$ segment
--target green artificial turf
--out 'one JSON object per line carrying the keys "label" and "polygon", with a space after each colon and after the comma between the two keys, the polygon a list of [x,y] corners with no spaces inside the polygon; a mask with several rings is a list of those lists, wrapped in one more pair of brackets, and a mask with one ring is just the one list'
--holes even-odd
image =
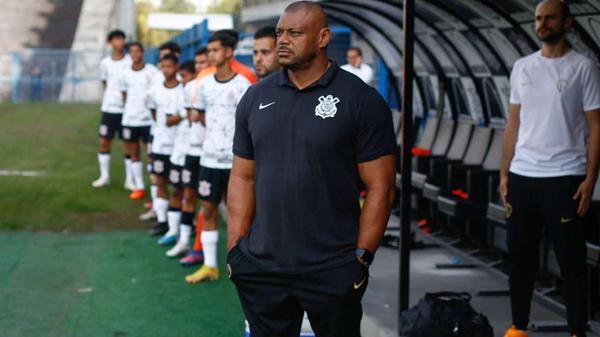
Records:
{"label": "green artificial turf", "polygon": [[[112,186],[94,190],[89,184],[98,177],[97,150],[97,133],[100,116],[98,105],[37,103],[16,105],[0,103],[0,170],[33,171],[45,173],[42,177],[0,176],[0,337],[234,337],[243,335],[243,316],[234,287],[225,276],[223,239],[219,248],[219,261],[223,272],[218,282],[190,286],[184,282],[184,276],[196,270],[180,268],[176,260],[169,260],[164,255],[166,248],[159,247],[145,232],[150,224],[141,222],[136,218],[143,210],[141,201],[131,201],[123,187],[124,176],[122,142],[116,141],[113,148]],[[225,228],[221,223],[221,238],[226,237]]]}
{"label": "green artificial turf", "polygon": [[[222,272],[220,281],[190,286],[184,282],[184,277],[196,268],[181,268],[175,260],[167,259],[164,255],[165,248],[158,247],[153,239],[141,231],[112,231],[103,233],[93,233],[5,232],[0,234],[0,246],[2,250],[0,257],[0,335],[4,337],[82,337],[226,337],[243,336],[243,316],[233,285],[227,278],[223,268],[224,254],[220,256]],[[220,252],[225,252],[221,245]]]}
{"label": "green artificial turf", "polygon": [[112,183],[110,187],[98,190],[91,187],[91,182],[97,178],[99,174],[97,159],[98,129],[100,117],[99,105],[37,103],[31,104],[5,104],[0,104],[0,170],[36,171],[46,174],[41,177],[0,176],[0,229],[98,230],[109,229],[140,228],[137,216],[142,210],[141,203],[128,200],[128,194],[123,188],[124,174],[122,141],[114,141],[111,167]]}

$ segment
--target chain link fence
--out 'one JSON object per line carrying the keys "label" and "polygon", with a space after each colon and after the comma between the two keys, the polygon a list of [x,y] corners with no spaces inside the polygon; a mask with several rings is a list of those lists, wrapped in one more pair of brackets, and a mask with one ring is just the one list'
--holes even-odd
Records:
{"label": "chain link fence", "polygon": [[26,50],[0,54],[0,96],[3,101],[21,102],[28,101],[58,101],[67,102],[98,101],[101,96],[101,86],[99,80],[99,62],[104,55],[103,51],[80,51],[74,52],[64,49],[26,49]]}

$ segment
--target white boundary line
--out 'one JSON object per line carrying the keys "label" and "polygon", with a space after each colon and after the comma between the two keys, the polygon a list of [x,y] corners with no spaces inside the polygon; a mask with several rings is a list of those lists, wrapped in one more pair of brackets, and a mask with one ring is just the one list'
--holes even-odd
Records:
{"label": "white boundary line", "polygon": [[24,177],[36,177],[45,176],[46,174],[45,172],[39,171],[33,171],[13,170],[4,170],[0,169],[0,177],[4,176],[5,177],[17,176]]}

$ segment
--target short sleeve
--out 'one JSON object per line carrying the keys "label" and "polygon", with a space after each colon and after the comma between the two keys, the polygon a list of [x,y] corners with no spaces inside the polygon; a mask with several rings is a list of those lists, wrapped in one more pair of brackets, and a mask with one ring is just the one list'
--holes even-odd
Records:
{"label": "short sleeve", "polygon": [[157,106],[155,99],[155,94],[153,89],[151,89],[148,94],[147,104],[147,108],[151,110],[156,110]]}
{"label": "short sleeve", "polygon": [[520,75],[520,68],[516,62],[511,73],[510,80],[510,96],[509,100],[510,104],[520,105],[521,103],[521,98],[520,94],[518,90],[519,89],[518,82],[518,78]]}
{"label": "short sleeve", "polygon": [[193,86],[196,84],[193,81],[189,83],[184,87],[184,106],[187,110],[188,109],[192,107],[192,94]]}
{"label": "short sleeve", "polygon": [[591,61],[589,66],[586,70],[583,79],[583,107],[585,112],[600,109],[600,69],[594,64]]}
{"label": "short sleeve", "polygon": [[105,62],[101,62],[100,65],[100,77],[101,81],[107,81],[108,77],[108,73],[107,69],[106,64]]}
{"label": "short sleeve", "polygon": [[357,136],[355,144],[357,161],[360,163],[374,160],[382,156],[396,153],[396,139],[393,124],[392,113],[389,107],[377,91],[371,88],[365,92],[363,103],[359,105],[357,116]]}
{"label": "short sleeve", "polygon": [[244,80],[240,85],[240,93],[238,97],[238,99],[236,103],[238,106],[240,103],[242,98],[247,91],[251,84],[248,80]]}
{"label": "short sleeve", "polygon": [[154,66],[152,66],[151,77],[152,85],[158,85],[163,83],[164,81],[164,76],[162,72],[157,68]]}
{"label": "short sleeve", "polygon": [[186,119],[187,117],[187,108],[185,102],[185,96],[186,96],[185,92],[185,88],[183,88],[182,90],[181,88],[181,93],[178,97],[178,112],[179,116],[183,119]]}
{"label": "short sleeve", "polygon": [[236,113],[234,138],[233,147],[233,153],[239,157],[250,160],[254,160],[254,148],[248,122],[250,111],[248,107],[249,91],[247,91],[242,97],[237,107]]}
{"label": "short sleeve", "polygon": [[120,91],[125,92],[127,91],[128,87],[127,82],[127,78],[125,73],[122,74],[118,76],[118,87]]}
{"label": "short sleeve", "polygon": [[193,102],[193,108],[199,111],[204,111],[206,108],[206,100],[204,87],[203,83],[199,83],[198,89],[196,93],[195,92],[196,96],[195,102]]}

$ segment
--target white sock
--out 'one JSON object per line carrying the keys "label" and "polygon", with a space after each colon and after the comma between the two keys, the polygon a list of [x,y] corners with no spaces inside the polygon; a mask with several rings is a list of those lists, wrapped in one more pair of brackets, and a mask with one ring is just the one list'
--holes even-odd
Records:
{"label": "white sock", "polygon": [[154,202],[157,198],[157,191],[158,189],[156,185],[152,184],[150,188],[152,201]]}
{"label": "white sock", "polygon": [[133,181],[132,166],[132,161],[130,158],[126,157],[125,157],[124,161],[125,165],[125,181],[128,182]]}
{"label": "white sock", "polygon": [[141,190],[145,189],[145,186],[143,176],[143,165],[141,161],[133,161],[132,163],[131,161],[132,180],[134,184],[136,189],[141,189]]}
{"label": "white sock", "polygon": [[157,197],[153,202],[153,208],[156,213],[158,222],[161,223],[167,222],[167,213],[169,205],[169,203],[167,199],[165,199]]}
{"label": "white sock", "polygon": [[109,178],[110,174],[110,162],[111,154],[109,153],[98,153],[98,158],[100,170],[100,177],[103,178]]}
{"label": "white sock", "polygon": [[190,243],[190,239],[192,231],[192,226],[185,224],[180,224],[179,231],[179,242],[186,245]]}
{"label": "white sock", "polygon": [[167,233],[165,234],[168,236],[174,236],[178,235],[180,222],[181,218],[181,211],[179,210],[169,210],[167,213],[168,222],[168,226],[169,228]]}
{"label": "white sock", "polygon": [[204,256],[204,264],[210,267],[217,267],[217,246],[219,233],[216,229],[211,231],[201,231],[201,241],[203,246]]}

